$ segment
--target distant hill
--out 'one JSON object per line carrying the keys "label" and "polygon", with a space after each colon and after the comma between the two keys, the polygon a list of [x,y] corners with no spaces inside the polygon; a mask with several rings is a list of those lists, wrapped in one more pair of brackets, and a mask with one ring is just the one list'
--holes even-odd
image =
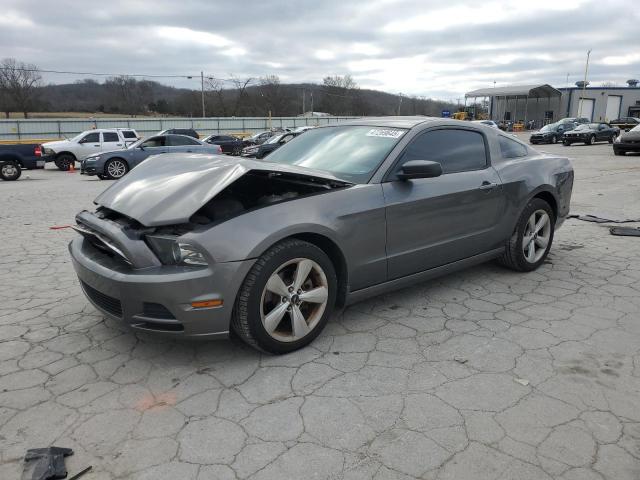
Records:
{"label": "distant hill", "polygon": [[[236,82],[238,88],[223,88],[219,85],[208,85],[205,95],[206,116],[267,116],[270,110],[272,116],[294,116],[310,110],[325,112],[335,115],[425,115],[440,116],[442,110],[454,110],[456,105],[438,100],[393,95],[382,91],[354,88],[345,88],[315,84],[280,84],[277,80],[269,82],[264,80],[258,84],[250,84],[244,88],[241,82]],[[47,85],[40,88],[36,112],[98,112],[127,115],[162,115],[201,116],[201,91],[167,86],[157,82],[118,77],[106,80],[103,84],[89,79],[70,84]]]}

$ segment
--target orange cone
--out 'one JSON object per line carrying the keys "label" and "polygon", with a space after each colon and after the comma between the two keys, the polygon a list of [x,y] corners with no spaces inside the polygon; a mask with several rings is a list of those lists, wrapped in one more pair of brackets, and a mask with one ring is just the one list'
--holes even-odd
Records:
{"label": "orange cone", "polygon": [[70,164],[69,168],[68,173],[75,173],[75,161],[71,161]]}

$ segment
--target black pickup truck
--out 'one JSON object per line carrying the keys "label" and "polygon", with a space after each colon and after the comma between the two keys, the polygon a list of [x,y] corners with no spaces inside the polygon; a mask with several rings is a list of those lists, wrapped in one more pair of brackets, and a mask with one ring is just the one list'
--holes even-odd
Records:
{"label": "black pickup truck", "polygon": [[0,178],[3,180],[16,180],[20,177],[22,168],[29,169],[44,168],[46,159],[43,157],[41,144],[0,144]]}

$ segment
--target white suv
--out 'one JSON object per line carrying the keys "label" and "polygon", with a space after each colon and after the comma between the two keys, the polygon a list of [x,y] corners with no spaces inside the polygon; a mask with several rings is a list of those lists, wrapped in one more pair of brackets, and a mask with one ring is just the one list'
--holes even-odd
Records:
{"label": "white suv", "polygon": [[139,139],[138,135],[136,131],[132,129],[115,128],[117,129],[96,129],[83,132],[71,139],[59,141],[49,142],[43,144],[43,153],[46,157],[47,161],[54,161],[57,167],[61,170],[68,170],[72,162],[80,161],[89,156],[98,153],[124,149]]}

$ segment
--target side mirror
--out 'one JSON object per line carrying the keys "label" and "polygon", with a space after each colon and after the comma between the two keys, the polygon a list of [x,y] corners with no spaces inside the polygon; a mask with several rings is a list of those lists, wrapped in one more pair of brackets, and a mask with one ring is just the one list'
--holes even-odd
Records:
{"label": "side mirror", "polygon": [[142,144],[138,146],[139,149],[144,151],[145,149],[145,148]]}
{"label": "side mirror", "polygon": [[423,178],[432,178],[442,175],[442,168],[440,163],[432,161],[422,160],[414,160],[406,162],[402,167],[401,172],[397,175],[400,180],[407,180]]}
{"label": "side mirror", "polygon": [[629,132],[631,130],[629,128],[625,128],[624,130],[625,132]]}

